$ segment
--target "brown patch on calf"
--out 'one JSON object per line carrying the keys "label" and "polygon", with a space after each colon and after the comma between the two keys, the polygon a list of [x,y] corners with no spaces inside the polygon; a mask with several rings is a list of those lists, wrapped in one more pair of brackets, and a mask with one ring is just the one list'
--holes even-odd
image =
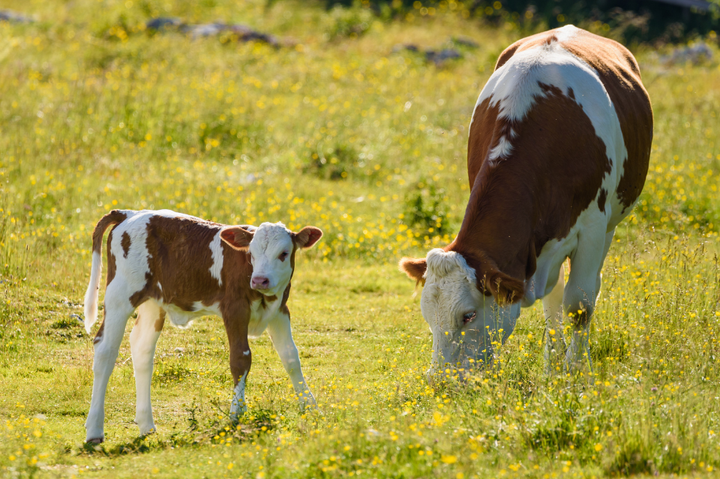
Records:
{"label": "brown patch on calf", "polygon": [[110,225],[116,225],[127,219],[127,214],[118,210],[114,210],[102,217],[98,223],[97,223],[93,233],[93,252],[100,253],[102,248],[102,241],[104,233]]}
{"label": "brown patch on calf", "polygon": [[111,230],[108,235],[107,248],[107,259],[108,269],[107,273],[106,284],[109,285],[115,277],[117,268],[115,255],[113,253],[111,247],[113,231]]}
{"label": "brown patch on calf", "polygon": [[165,311],[161,309],[160,312],[159,316],[156,320],[154,326],[155,331],[157,332],[161,332],[163,328],[165,320],[166,315]]}
{"label": "brown patch on calf", "polygon": [[123,258],[127,258],[131,244],[131,240],[129,235],[127,232],[123,232],[122,236],[121,245],[121,246],[123,250]]}
{"label": "brown patch on calf", "polygon": [[93,341],[93,344],[97,344],[101,342],[103,338],[104,328],[104,321],[105,323],[104,319],[100,327],[97,332]]}

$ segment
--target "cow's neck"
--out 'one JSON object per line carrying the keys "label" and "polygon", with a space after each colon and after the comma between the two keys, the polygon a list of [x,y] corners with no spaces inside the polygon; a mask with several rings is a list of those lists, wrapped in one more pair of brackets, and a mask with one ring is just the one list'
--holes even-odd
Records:
{"label": "cow's neck", "polygon": [[520,176],[508,174],[512,172],[495,169],[488,171],[488,165],[484,165],[473,186],[463,222],[457,237],[446,249],[463,255],[479,276],[483,274],[487,263],[495,263],[500,271],[520,280],[528,278],[534,273],[536,252],[532,235],[534,219],[534,209],[533,200]]}

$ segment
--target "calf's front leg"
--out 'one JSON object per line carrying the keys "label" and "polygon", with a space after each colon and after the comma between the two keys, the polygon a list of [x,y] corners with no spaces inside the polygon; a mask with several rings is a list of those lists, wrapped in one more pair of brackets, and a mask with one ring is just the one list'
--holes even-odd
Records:
{"label": "calf's front leg", "polygon": [[268,325],[268,330],[275,349],[281,359],[282,363],[292,382],[295,391],[303,408],[307,406],[316,406],[316,400],[308,387],[301,368],[298,351],[293,339],[290,322],[289,312],[285,307],[285,311],[281,311]]}
{"label": "calf's front leg", "polygon": [[252,363],[252,354],[249,346],[248,337],[248,326],[250,315],[250,310],[249,305],[245,305],[236,310],[222,314],[229,342],[230,356],[230,367],[235,386],[230,411],[230,417],[231,421],[236,422],[247,411],[247,407],[245,399],[245,388],[247,379]]}

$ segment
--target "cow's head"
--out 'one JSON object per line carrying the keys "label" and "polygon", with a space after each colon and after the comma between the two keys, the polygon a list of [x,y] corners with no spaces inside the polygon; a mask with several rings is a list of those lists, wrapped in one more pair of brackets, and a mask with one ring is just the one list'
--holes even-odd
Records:
{"label": "cow's head", "polygon": [[251,279],[251,288],[267,296],[275,296],[282,295],[293,274],[295,251],[300,248],[310,248],[324,235],[320,229],[312,226],[306,226],[296,233],[289,230],[281,223],[263,223],[259,227],[249,226],[233,226],[224,228],[221,233],[221,238],[232,247],[239,250],[247,249],[253,268]]}
{"label": "cow's head", "polygon": [[424,284],[421,300],[422,313],[433,334],[433,359],[430,373],[434,373],[439,367],[442,371],[447,367],[467,369],[486,364],[492,360],[493,344],[500,344],[511,334],[520,311],[519,300],[523,297],[524,283],[500,272],[491,260],[479,261],[473,257],[470,261],[475,267],[470,266],[464,256],[456,252],[433,249],[422,259],[402,258],[400,268],[411,278]]}

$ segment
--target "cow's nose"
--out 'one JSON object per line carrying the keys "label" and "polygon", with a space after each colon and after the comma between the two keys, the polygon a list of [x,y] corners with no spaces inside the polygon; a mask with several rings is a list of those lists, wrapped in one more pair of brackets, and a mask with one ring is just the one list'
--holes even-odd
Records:
{"label": "cow's nose", "polygon": [[251,285],[253,289],[262,290],[268,289],[269,287],[269,279],[266,277],[258,276],[254,276],[251,281]]}

